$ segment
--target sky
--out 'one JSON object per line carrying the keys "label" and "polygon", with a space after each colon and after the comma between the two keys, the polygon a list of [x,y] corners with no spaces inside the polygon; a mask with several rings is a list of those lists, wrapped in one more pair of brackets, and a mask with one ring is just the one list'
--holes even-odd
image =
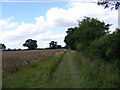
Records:
{"label": "sky", "polygon": [[[65,46],[64,39],[65,38],[67,29],[71,27],[75,27],[79,25],[78,24],[77,20],[81,20],[84,19],[84,16],[96,18],[100,20],[100,21],[104,21],[107,24],[113,24],[110,29],[112,31],[114,31],[118,26],[118,11],[116,10],[104,9],[104,7],[96,5],[98,4],[96,3],[90,3],[89,1],[85,0],[61,0],[57,1],[53,0],[41,0],[29,2],[29,0],[25,2],[21,2],[11,1],[6,2],[4,1],[0,2],[0,43],[1,43],[5,44],[7,48],[11,48],[12,49],[16,48],[17,49],[21,48],[24,49],[28,47],[23,47],[23,45],[27,39],[30,39],[37,40],[38,49],[39,48],[44,48],[49,47],[50,40],[51,41],[57,41],[58,44],[64,46]],[[98,0],[92,0],[93,2],[95,1],[96,2]],[[84,1],[86,2],[81,2]]]}

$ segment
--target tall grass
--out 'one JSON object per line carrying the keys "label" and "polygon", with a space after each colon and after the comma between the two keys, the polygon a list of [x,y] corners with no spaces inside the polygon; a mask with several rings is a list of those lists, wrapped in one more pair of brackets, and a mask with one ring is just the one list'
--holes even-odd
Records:
{"label": "tall grass", "polygon": [[76,57],[75,59],[79,62],[78,65],[77,65],[81,73],[81,75],[84,81],[83,80],[84,85],[87,85],[84,87],[91,88],[115,88],[120,87],[120,79],[119,75],[120,71],[119,72],[118,64],[119,60],[112,60],[112,62],[107,62],[98,57],[93,57],[92,59],[84,56],[79,52],[80,53],[76,53]]}
{"label": "tall grass", "polygon": [[3,76],[4,77],[9,74],[11,74],[17,71],[22,67],[28,64],[32,63],[37,62],[46,58],[56,53],[57,52],[64,51],[59,49],[58,50],[54,50],[50,49],[52,50],[33,50],[19,51],[3,51],[2,56],[2,62]]}
{"label": "tall grass", "polygon": [[22,68],[16,72],[15,72],[12,74],[8,75],[5,77],[3,77],[3,88],[39,88],[48,87],[50,83],[49,80],[51,75],[56,69],[58,65],[62,59],[63,55],[64,55],[64,51],[60,51],[62,52],[57,52],[56,54],[49,57],[44,60],[42,60],[42,61],[30,64],[24,67],[20,67]]}

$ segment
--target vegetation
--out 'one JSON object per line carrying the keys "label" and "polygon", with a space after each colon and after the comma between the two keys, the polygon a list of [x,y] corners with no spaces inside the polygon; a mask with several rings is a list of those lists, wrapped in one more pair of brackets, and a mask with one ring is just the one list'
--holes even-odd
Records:
{"label": "vegetation", "polygon": [[77,52],[75,58],[73,59],[77,60],[78,63],[77,64],[78,69],[80,70],[80,74],[82,78],[81,80],[84,80],[82,81],[83,87],[88,88],[120,88],[120,80],[119,73],[120,73],[118,69],[119,61],[119,59],[108,63],[109,62],[104,61],[104,59],[102,59],[99,57],[94,56],[94,58],[90,59],[92,58],[86,58],[84,54],[83,56],[83,53]]}
{"label": "vegetation", "polygon": [[51,49],[60,49],[61,47],[61,45],[57,45],[57,42],[53,41],[52,40],[49,44]]}
{"label": "vegetation", "polygon": [[104,58],[105,60],[109,60],[120,59],[120,29],[116,29],[115,33],[114,31],[113,34],[109,34],[104,37],[103,37],[97,41],[96,41],[91,45],[92,51],[93,54],[98,53],[100,57]]}
{"label": "vegetation", "polygon": [[87,18],[83,19],[80,23],[79,21],[79,25],[78,27],[70,28],[69,28],[67,32],[67,36],[65,38],[66,47],[74,50],[85,52],[93,56],[96,55],[100,56],[101,57],[106,60],[111,60],[117,58],[115,59],[119,58],[120,60],[120,50],[119,52],[120,46],[120,29],[116,29],[116,31],[111,34],[109,34],[109,26],[112,26],[109,24],[105,24],[105,23],[93,18],[85,17]]}
{"label": "vegetation", "polygon": [[[93,85],[93,87],[119,87],[120,83],[120,78],[117,77],[120,75],[120,65],[119,67],[120,61],[120,29],[117,28],[111,35],[109,32],[109,26],[112,26],[109,24],[105,24],[105,23],[93,18],[86,17],[80,22],[79,20],[79,25],[77,26],[79,27],[69,28],[67,32],[67,36],[65,38],[66,48],[73,49],[71,50],[76,50],[77,52],[82,54],[82,57],[80,56],[79,60],[77,60],[81,62],[79,63],[84,63],[84,64],[79,66],[82,74],[83,71],[83,75],[84,75],[86,80],[90,81],[87,85],[91,85],[90,86]],[[105,82],[111,82],[111,84],[108,84],[104,85]],[[86,58],[84,61],[81,61],[82,58]],[[75,59],[78,59],[79,56],[75,56],[78,57]],[[108,77],[104,77],[103,75],[107,76]],[[94,82],[91,84],[91,80],[92,81]],[[109,80],[109,78],[112,78],[112,79]],[[105,80],[106,81],[101,81],[101,80]],[[96,86],[93,84],[97,84]],[[113,75],[115,74],[116,76]],[[98,78],[100,78],[101,76],[101,79]],[[85,69],[85,73],[84,71]],[[106,74],[103,74],[104,73]],[[98,74],[98,77],[97,76]],[[110,74],[110,77],[109,76]]]}
{"label": "vegetation", "polygon": [[53,49],[57,48],[57,42],[53,41],[52,40],[49,44],[51,49],[52,47]]}
{"label": "vegetation", "polygon": [[83,56],[82,54],[75,51],[67,50],[56,53],[52,56],[41,61],[36,63],[30,64],[22,68],[16,72],[12,74],[8,74],[7,76],[3,78],[3,87],[6,88],[115,88],[119,87],[119,83],[118,83],[120,79],[119,78],[117,69],[116,64],[117,62],[110,63],[106,63],[104,60],[97,58],[96,57],[94,61]]}
{"label": "vegetation", "polygon": [[27,49],[34,50],[32,49],[37,49],[37,41],[35,40],[30,39],[26,40],[26,42],[22,45],[29,48]]}
{"label": "vegetation", "polygon": [[49,87],[48,85],[52,82],[49,82],[49,80],[51,76],[51,75],[56,69],[62,59],[62,58],[64,54],[64,50],[60,50],[62,51],[56,53],[48,58],[48,57],[41,61],[27,65],[28,66],[23,67],[15,72],[11,74],[7,74],[7,76],[3,77],[3,88],[41,88],[39,87],[45,88]]}
{"label": "vegetation", "polygon": [[86,47],[89,46],[95,41],[99,39],[103,36],[107,34],[108,33],[109,33],[108,29],[109,29],[110,24],[106,24],[105,26],[105,23],[93,18],[88,17],[84,17],[86,18],[81,21],[78,21],[79,24],[78,27],[70,28],[68,30],[66,33],[67,33],[67,37],[66,35],[64,42],[65,40],[66,46],[67,47],[71,49],[75,50],[79,48],[83,48],[85,45]]}
{"label": "vegetation", "polygon": [[5,50],[6,48],[6,46],[5,45],[0,43],[0,50]]}
{"label": "vegetation", "polygon": [[98,5],[104,6],[104,8],[108,8],[111,7],[109,8],[114,9],[118,10],[120,5],[120,4],[119,0],[99,0],[98,3]]}
{"label": "vegetation", "polygon": [[[68,50],[60,49],[62,45],[57,45],[57,42],[53,41],[49,42],[50,48],[48,49],[56,49],[54,50],[41,50],[39,47],[37,50],[37,41],[35,40],[29,39],[22,45],[28,47],[29,51],[16,51],[16,48],[12,51],[7,51],[3,52],[3,88],[119,88],[120,86],[120,33],[120,29],[118,28],[112,33],[110,33],[109,28],[112,24],[106,24],[97,19],[88,17],[86,17],[81,21],[78,20],[78,27],[74,27],[68,28],[67,32],[66,30],[67,35],[64,40],[66,44],[66,48],[70,50]],[[107,2],[103,1],[104,2],[98,2],[98,5],[103,5],[107,9],[110,5],[111,4],[116,6],[111,8],[113,9],[114,7],[117,11],[118,10],[120,3],[118,2],[117,2],[113,4],[111,2]],[[34,51],[32,50],[35,49]]]}
{"label": "vegetation", "polygon": [[55,50],[50,49],[52,50],[32,50],[18,51],[3,51],[2,54],[2,65],[3,73],[3,77],[7,77],[6,76],[13,73],[17,71],[21,68],[31,63],[34,63],[42,60],[48,57],[53,55],[54,54],[58,52],[62,51],[64,51],[59,49],[58,51],[57,49]]}

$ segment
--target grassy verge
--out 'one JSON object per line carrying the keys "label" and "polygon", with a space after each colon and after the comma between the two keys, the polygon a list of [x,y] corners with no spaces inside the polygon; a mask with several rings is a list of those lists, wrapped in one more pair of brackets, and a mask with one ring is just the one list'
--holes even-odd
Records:
{"label": "grassy verge", "polygon": [[54,72],[58,65],[62,59],[64,52],[65,51],[60,51],[62,52],[57,53],[54,55],[47,58],[46,59],[39,62],[38,62],[31,64],[28,65],[22,68],[18,71],[12,74],[8,75],[7,76],[3,78],[3,88],[31,88],[32,86],[32,88],[36,87],[34,88],[48,87],[49,83],[50,85],[49,78],[50,77],[52,72]]}
{"label": "grassy verge", "polygon": [[70,51],[68,50],[65,54],[57,69],[56,70],[52,75],[51,79],[50,80],[51,84],[50,82],[50,88],[80,88],[81,86],[81,82],[80,84],[81,80],[80,73],[78,70],[75,62],[76,62],[74,59],[75,53],[74,51]]}
{"label": "grassy verge", "polygon": [[79,62],[78,65],[77,65],[81,73],[81,75],[83,79],[83,85],[84,83],[85,87],[90,88],[116,88],[120,87],[120,79],[118,75],[119,75],[118,64],[118,60],[114,60],[114,62],[105,62],[104,60],[97,58],[92,58],[95,60],[91,60],[88,58],[86,58],[79,53],[77,53],[76,56],[76,60]]}

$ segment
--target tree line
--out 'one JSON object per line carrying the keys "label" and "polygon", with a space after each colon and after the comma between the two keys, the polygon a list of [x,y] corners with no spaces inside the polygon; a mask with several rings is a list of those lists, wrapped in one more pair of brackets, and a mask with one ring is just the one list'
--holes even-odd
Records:
{"label": "tree line", "polygon": [[[42,49],[38,48],[36,47],[38,47],[37,42],[37,40],[27,39],[23,45],[24,47],[28,47],[28,50],[42,50],[40,49],[44,50],[41,48]],[[44,48],[47,49],[62,49],[63,47],[62,46],[57,44],[57,42],[53,41],[52,40],[49,44],[49,48]],[[6,51],[6,47],[5,44],[0,44],[0,50],[4,51],[5,49]],[[13,51],[20,50],[22,49],[12,49],[8,48],[7,50],[9,51],[12,50]]]}
{"label": "tree line", "polygon": [[[112,26],[109,24],[105,25],[105,23],[93,18],[88,17],[84,17],[86,18],[81,21],[78,21],[78,27],[70,28],[68,30],[66,33],[67,33],[67,37],[66,35],[64,42],[66,43],[66,48],[68,48],[76,50],[85,50],[87,48],[91,48],[95,47],[95,48],[90,50],[92,54],[93,53],[97,53],[96,52],[104,58],[115,57],[119,57],[119,51],[116,49],[119,49],[119,34],[120,30],[117,28],[113,34],[110,34],[108,30],[109,30],[109,26]],[[104,6],[105,10],[107,8],[111,8],[111,10],[113,9],[118,10],[120,6],[120,1],[118,0],[98,0],[97,4],[100,6]],[[27,49],[37,49],[37,41],[35,40],[29,39],[22,45],[29,48]],[[53,41],[52,40],[49,44],[51,49],[57,49],[61,48],[61,45],[57,45],[57,42]],[[7,47],[3,44],[0,44],[0,50],[5,50],[6,48]],[[110,42],[113,42],[112,45]],[[115,47],[115,50],[112,49]],[[97,48],[100,47],[102,48]],[[109,40],[109,44],[108,43]],[[20,48],[19,50],[21,50]],[[108,42],[105,42],[106,41]],[[83,48],[84,47],[86,48]],[[115,54],[116,53],[118,54]]]}
{"label": "tree line", "polygon": [[[35,40],[30,39],[26,40],[26,41],[23,45],[23,46],[28,47],[29,50],[32,50],[37,49],[38,45],[37,47],[37,41]],[[53,41],[52,40],[49,44],[50,47],[46,49],[59,49],[63,47],[61,45],[57,45],[57,42]]]}
{"label": "tree line", "polygon": [[102,22],[96,18],[96,19],[94,18],[86,17],[81,21],[78,20],[78,27],[67,28],[69,29],[66,31],[67,35],[64,40],[64,41],[66,44],[66,48],[79,51],[89,53],[91,55],[96,55],[101,57],[106,60],[110,60],[109,61],[116,58],[120,58],[120,29],[118,28],[112,33],[110,33],[109,28],[112,24],[105,24],[104,20],[103,22]]}

